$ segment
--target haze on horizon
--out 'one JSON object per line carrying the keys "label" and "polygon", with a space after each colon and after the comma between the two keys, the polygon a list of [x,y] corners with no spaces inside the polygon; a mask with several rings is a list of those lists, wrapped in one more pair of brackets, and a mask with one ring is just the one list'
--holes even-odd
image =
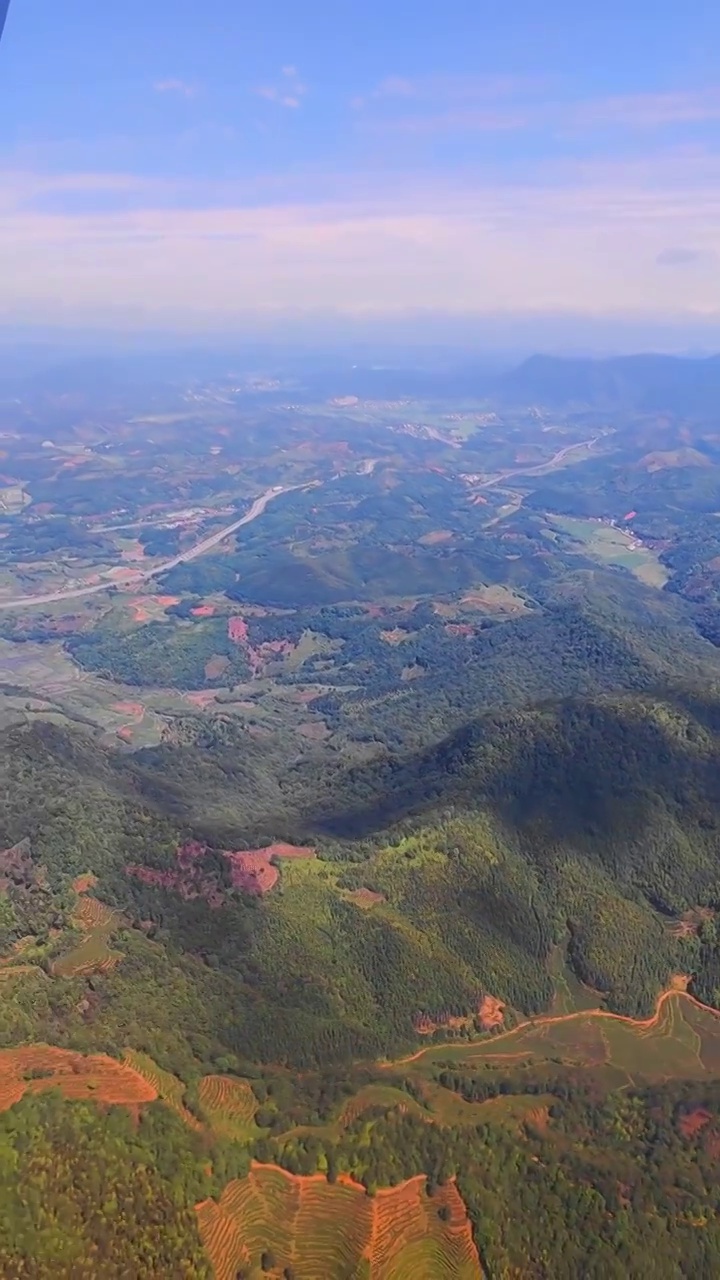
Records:
{"label": "haze on horizon", "polygon": [[206,1],[128,0],[121,10],[83,0],[26,0],[11,7],[0,51],[0,327],[15,331],[43,328],[264,333],[401,333],[439,340],[460,334],[509,346],[594,344],[605,349],[713,347],[720,339],[720,89],[715,57],[720,31],[720,11],[694,0],[682,11],[668,0],[581,7],[564,0],[521,0],[511,9],[461,0],[350,4],[337,0]]}

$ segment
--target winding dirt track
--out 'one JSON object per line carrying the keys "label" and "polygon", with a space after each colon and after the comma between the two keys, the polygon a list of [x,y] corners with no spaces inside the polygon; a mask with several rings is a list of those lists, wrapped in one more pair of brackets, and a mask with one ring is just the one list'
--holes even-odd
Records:
{"label": "winding dirt track", "polygon": [[[672,985],[658,996],[654,1013],[647,1019],[637,1019],[598,1008],[579,1011],[558,1015],[543,1015],[523,1021],[506,1031],[487,1040],[469,1042],[467,1047],[477,1052],[483,1045],[492,1046],[493,1056],[499,1043],[525,1029],[540,1030],[545,1027],[587,1018],[609,1019],[632,1026],[635,1030],[646,1031],[658,1025],[664,1004],[672,997],[682,998],[704,1012],[720,1018],[720,1011],[699,1001],[679,985]],[[424,1047],[403,1058],[376,1064],[383,1069],[391,1069],[417,1061],[426,1056],[435,1054],[444,1047],[458,1047],[456,1042],[448,1041]]]}

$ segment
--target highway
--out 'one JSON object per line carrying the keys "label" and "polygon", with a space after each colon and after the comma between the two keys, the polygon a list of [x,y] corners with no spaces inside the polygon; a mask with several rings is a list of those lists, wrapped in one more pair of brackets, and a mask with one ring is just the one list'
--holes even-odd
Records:
{"label": "highway", "polygon": [[0,609],[19,609],[83,597],[109,590],[113,588],[131,590],[179,565],[195,559],[216,546],[243,526],[254,520],[264,512],[270,501],[291,490],[310,487],[307,485],[270,488],[257,498],[244,516],[203,539],[184,552],[152,568],[134,572],[132,577],[116,581],[111,579],[95,584],[75,587],[43,594],[18,597],[0,601]]}
{"label": "highway", "polygon": [[575,451],[584,448],[592,448],[602,436],[598,435],[592,439],[567,445],[557,451],[553,457],[543,463],[532,466],[520,467],[494,476],[477,486],[480,489],[486,489],[500,484],[517,476],[530,476],[541,475],[550,472],[563,462],[565,458]]}

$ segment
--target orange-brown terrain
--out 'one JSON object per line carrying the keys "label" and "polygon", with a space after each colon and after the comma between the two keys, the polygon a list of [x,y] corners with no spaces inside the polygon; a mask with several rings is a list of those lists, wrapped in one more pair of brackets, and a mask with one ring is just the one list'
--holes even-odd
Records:
{"label": "orange-brown terrain", "polygon": [[[161,869],[130,863],[126,868],[126,873],[148,885],[154,885],[177,892],[187,901],[201,897],[212,907],[221,907],[225,899],[225,892],[218,881],[218,877],[205,869],[205,858],[209,848],[198,841],[188,841],[177,849],[175,866]],[[252,894],[265,894],[273,888],[279,877],[276,859],[315,858],[316,849],[279,842],[264,848],[235,851],[225,851],[224,855],[230,865],[232,885]]]}
{"label": "orange-brown terrain", "polygon": [[0,1110],[6,1110],[23,1097],[26,1092],[40,1092],[49,1088],[58,1087],[66,1097],[74,1099],[91,1099],[99,1103],[126,1105],[133,1108],[157,1098],[157,1092],[147,1080],[129,1066],[102,1054],[85,1056],[71,1051],[44,1045],[32,1045],[15,1049],[0,1050]]}
{"label": "orange-brown terrain", "polygon": [[485,994],[481,1002],[477,1014],[477,1025],[483,1031],[488,1031],[503,1025],[505,1005],[494,996]]}
{"label": "orange-brown terrain", "polygon": [[347,895],[348,899],[363,909],[368,909],[387,900],[384,894],[370,889],[366,887],[362,887],[356,890],[348,891]]}
{"label": "orange-brown terrain", "polygon": [[267,893],[279,880],[279,871],[274,860],[285,858],[313,858],[317,855],[314,848],[294,846],[283,842],[279,842],[264,848],[245,851],[230,852],[226,854],[231,866],[232,884],[247,892],[259,894]]}
{"label": "orange-brown terrain", "polygon": [[479,1003],[476,1010],[465,1015],[447,1014],[438,1014],[434,1016],[419,1014],[414,1021],[414,1029],[418,1035],[430,1035],[440,1030],[458,1031],[464,1028],[489,1031],[504,1024],[504,1004],[492,996],[486,994]]}
{"label": "orange-brown terrain", "polygon": [[677,1121],[678,1128],[685,1139],[690,1139],[696,1136],[700,1132],[712,1121],[712,1114],[704,1108],[697,1108],[692,1111],[682,1114]]}
{"label": "orange-brown terrain", "polygon": [[435,1280],[479,1280],[482,1273],[464,1203],[452,1181],[430,1198],[425,1190],[426,1179],[423,1174],[368,1197],[363,1186],[342,1175],[331,1185],[323,1175],[296,1176],[277,1167],[254,1162],[248,1177],[229,1183],[219,1201],[207,1200],[196,1206],[201,1236],[215,1269],[216,1280],[234,1280],[240,1268],[257,1265],[264,1250],[272,1249],[279,1269],[289,1266],[298,1280],[317,1280],[344,1275],[366,1274],[373,1280],[396,1280],[400,1277],[431,1277]]}

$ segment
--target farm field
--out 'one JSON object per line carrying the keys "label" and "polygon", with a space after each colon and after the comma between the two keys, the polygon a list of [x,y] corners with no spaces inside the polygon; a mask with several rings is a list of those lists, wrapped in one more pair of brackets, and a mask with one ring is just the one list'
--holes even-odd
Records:
{"label": "farm field", "polygon": [[258,1103],[248,1081],[221,1075],[206,1075],[200,1082],[198,1091],[200,1103],[213,1131],[220,1136],[243,1142],[253,1141],[260,1133],[255,1120]]}
{"label": "farm field", "polygon": [[446,1185],[430,1198],[426,1193],[424,1175],[368,1198],[363,1187],[348,1180],[329,1185],[323,1174],[301,1178],[271,1166],[254,1163],[247,1178],[229,1183],[218,1202],[210,1199],[197,1206],[201,1236],[214,1266],[216,1280],[233,1280],[242,1267],[250,1268],[250,1275],[260,1277],[262,1255],[273,1257],[272,1274],[280,1275],[286,1265],[299,1280],[317,1280],[364,1275],[371,1280],[413,1280],[432,1276],[434,1280],[477,1280],[482,1274],[464,1204],[453,1182]]}
{"label": "farm field", "polygon": [[109,946],[110,937],[123,925],[122,915],[89,896],[86,892],[81,892],[72,919],[73,924],[86,935],[78,945],[57,959],[52,966],[53,976],[64,978],[87,976],[94,973],[107,973],[123,958],[123,953]]}
{"label": "farm field", "polygon": [[134,1107],[153,1101],[158,1095],[151,1083],[128,1063],[122,1063],[105,1055],[85,1055],[45,1045],[33,1045],[14,1049],[0,1050],[0,1110],[5,1110],[21,1099],[26,1092],[40,1092],[52,1088],[59,1088],[65,1097]]}
{"label": "farm field", "polygon": [[169,1107],[179,1115],[181,1119],[193,1129],[199,1130],[202,1126],[196,1118],[185,1106],[183,1101],[184,1087],[182,1081],[168,1071],[162,1069],[145,1053],[127,1049],[122,1064],[145,1081],[149,1089]]}
{"label": "farm field", "polygon": [[662,588],[668,580],[669,574],[655,553],[645,546],[636,546],[634,537],[622,529],[591,520],[550,514],[548,518],[552,525],[582,544],[586,553],[603,564],[625,568],[646,585]]}
{"label": "farm field", "polygon": [[395,1068],[401,1065],[420,1077],[432,1076],[439,1066],[451,1063],[460,1067],[515,1067],[545,1063],[561,1063],[567,1066],[595,1068],[607,1066],[624,1075],[628,1083],[708,1076],[715,1076],[720,1066],[720,1014],[697,1001],[678,985],[660,995],[654,1016],[646,1020],[635,1020],[599,1009],[545,1016],[527,1021],[512,1029],[477,1042],[428,1047],[400,1062],[386,1065]]}

